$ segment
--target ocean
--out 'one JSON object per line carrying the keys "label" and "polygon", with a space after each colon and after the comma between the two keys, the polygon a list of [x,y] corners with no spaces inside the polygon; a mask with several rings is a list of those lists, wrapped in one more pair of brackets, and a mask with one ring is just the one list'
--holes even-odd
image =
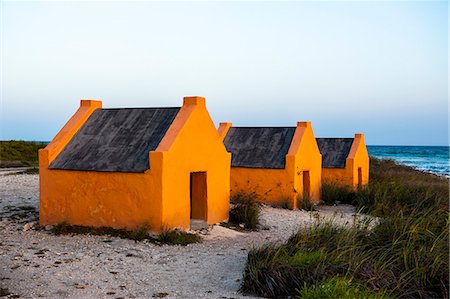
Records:
{"label": "ocean", "polygon": [[449,177],[450,175],[450,168],[449,155],[450,147],[446,146],[367,146],[370,157],[371,156],[382,159],[390,159],[394,160],[400,164],[408,165],[422,171],[443,175]]}

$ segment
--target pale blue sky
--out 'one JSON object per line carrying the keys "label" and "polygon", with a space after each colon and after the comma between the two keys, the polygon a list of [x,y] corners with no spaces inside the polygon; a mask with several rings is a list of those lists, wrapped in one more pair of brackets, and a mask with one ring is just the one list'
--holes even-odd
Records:
{"label": "pale blue sky", "polygon": [[357,2],[351,1],[253,2],[23,2],[5,1],[2,5],[2,68],[1,139],[51,140],[78,107],[80,99],[102,99],[104,107],[139,107],[180,106],[184,95],[206,96],[208,109],[215,122],[230,121],[237,126],[294,126],[296,121],[311,120],[317,137],[351,137],[356,132],[366,133],[366,143],[374,145],[448,145],[448,1],[409,1]]}

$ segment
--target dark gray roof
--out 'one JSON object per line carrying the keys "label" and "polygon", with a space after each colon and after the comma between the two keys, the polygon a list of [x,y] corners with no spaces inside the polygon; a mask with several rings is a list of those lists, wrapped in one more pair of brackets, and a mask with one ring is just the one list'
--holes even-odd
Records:
{"label": "dark gray roof", "polygon": [[353,138],[317,138],[317,143],[320,151],[322,155],[322,168],[345,168],[346,160],[348,156],[353,142]]}
{"label": "dark gray roof", "polygon": [[296,127],[231,127],[228,132],[224,140],[224,143],[228,151],[232,153],[232,167],[263,168],[271,168],[280,169],[285,168],[285,159],[289,149]]}
{"label": "dark gray roof", "polygon": [[126,109],[97,109],[92,114],[51,164],[50,169],[116,172],[136,172],[141,173],[149,169],[149,152],[156,149],[176,116],[180,108],[128,108]]}

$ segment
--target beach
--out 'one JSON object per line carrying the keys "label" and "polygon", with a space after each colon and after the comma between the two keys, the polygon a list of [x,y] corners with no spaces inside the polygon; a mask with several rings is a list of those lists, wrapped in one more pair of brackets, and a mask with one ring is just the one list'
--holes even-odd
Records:
{"label": "beach", "polygon": [[352,223],[355,218],[355,208],[349,205],[327,206],[318,206],[317,211],[291,210],[263,206],[261,210],[261,230],[252,232],[240,232],[217,225],[200,232],[204,241],[200,243],[181,246],[158,245],[145,241],[140,242],[108,236],[66,235],[55,236],[51,231],[38,227],[39,191],[39,175],[4,175],[0,176],[0,196],[0,287],[12,295],[18,295],[22,298],[35,298],[39,297],[54,298],[66,297],[71,298],[212,298],[239,298],[243,297],[239,290],[248,252],[253,248],[267,243],[284,241],[294,232],[318,220],[332,219],[344,225]]}

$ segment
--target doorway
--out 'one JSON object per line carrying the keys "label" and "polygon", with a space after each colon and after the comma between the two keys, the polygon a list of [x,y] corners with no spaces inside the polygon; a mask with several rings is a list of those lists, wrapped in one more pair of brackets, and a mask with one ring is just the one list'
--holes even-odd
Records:
{"label": "doorway", "polygon": [[308,171],[303,171],[303,198],[305,199],[309,199],[310,197],[310,172]]}
{"label": "doorway", "polygon": [[191,229],[200,229],[206,226],[207,214],[207,189],[206,172],[191,172],[190,175],[190,211],[191,225]]}
{"label": "doorway", "polygon": [[358,169],[358,186],[359,188],[362,187],[362,169],[360,166]]}

